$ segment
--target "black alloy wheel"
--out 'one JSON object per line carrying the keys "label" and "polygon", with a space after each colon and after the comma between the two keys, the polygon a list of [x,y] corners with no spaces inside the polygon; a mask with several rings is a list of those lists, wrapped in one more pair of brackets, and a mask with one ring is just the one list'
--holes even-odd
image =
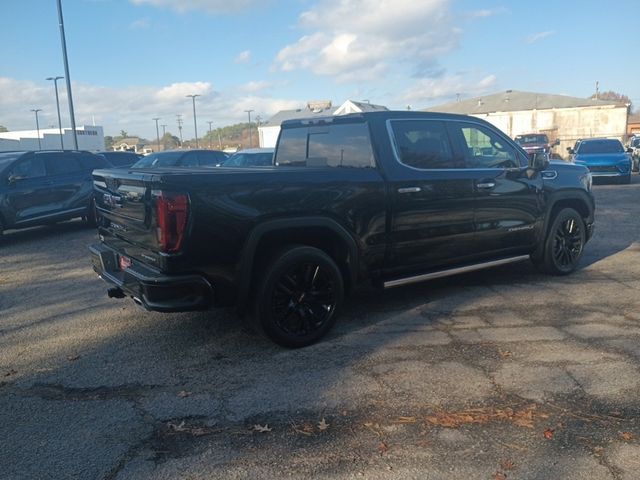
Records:
{"label": "black alloy wheel", "polygon": [[549,230],[545,244],[545,250],[542,260],[533,259],[535,264],[543,270],[554,275],[565,275],[573,272],[576,268],[582,256],[584,247],[586,240],[586,234],[584,222],[582,218],[578,212],[571,208],[566,208],[559,211],[555,217]]}
{"label": "black alloy wheel", "polygon": [[335,323],[336,313],[343,297],[343,282],[341,272],[332,259],[322,251],[312,247],[296,246],[287,249],[273,260],[258,291],[256,306],[256,313],[259,329],[275,342],[283,346],[296,348],[314,343],[326,334]]}

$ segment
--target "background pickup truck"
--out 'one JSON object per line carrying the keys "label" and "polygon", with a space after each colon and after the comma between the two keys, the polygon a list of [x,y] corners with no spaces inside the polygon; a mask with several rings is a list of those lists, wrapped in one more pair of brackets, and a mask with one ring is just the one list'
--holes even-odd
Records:
{"label": "background pickup truck", "polygon": [[262,333],[283,346],[298,347],[316,342],[331,329],[345,294],[359,282],[369,280],[384,288],[530,259],[549,274],[567,274],[575,269],[593,229],[594,209],[590,175],[587,168],[563,162],[549,164],[546,154],[527,155],[521,147],[487,122],[472,117],[422,112],[376,112],[320,119],[291,121],[283,123],[272,166],[251,168],[98,170],[93,173],[100,243],[90,246],[94,269],[110,286],[110,297],[130,296],[145,309],[168,312],[206,309],[235,304]]}

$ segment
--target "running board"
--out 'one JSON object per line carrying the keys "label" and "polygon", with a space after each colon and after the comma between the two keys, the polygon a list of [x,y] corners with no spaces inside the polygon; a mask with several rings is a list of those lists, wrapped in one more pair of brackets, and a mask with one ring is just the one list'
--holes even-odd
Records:
{"label": "running board", "polygon": [[520,255],[522,256],[513,257],[456,268],[413,276],[384,282],[382,287],[389,288],[414,283],[466,273],[483,269],[524,261],[530,259],[529,255]]}

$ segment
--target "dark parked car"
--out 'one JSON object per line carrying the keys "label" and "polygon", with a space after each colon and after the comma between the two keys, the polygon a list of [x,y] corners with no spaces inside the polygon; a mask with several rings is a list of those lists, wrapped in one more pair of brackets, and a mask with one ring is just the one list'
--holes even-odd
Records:
{"label": "dark parked car", "polygon": [[125,151],[106,151],[97,153],[103,157],[116,168],[124,168],[132,166],[135,163],[140,160],[143,156],[139,154],[133,152]]}
{"label": "dark parked car", "polygon": [[222,163],[228,158],[227,154],[221,151],[213,150],[206,150],[172,150],[153,153],[145,156],[131,166],[134,168],[148,168],[171,167],[214,167]]}
{"label": "dark parked car", "polygon": [[635,136],[630,139],[628,147],[628,151],[630,151],[632,158],[632,171],[640,171],[639,165],[640,163],[640,137]]}
{"label": "dark parked car", "polygon": [[368,281],[385,288],[531,259],[540,269],[560,276],[574,271],[593,232],[595,202],[591,190],[591,176],[587,168],[566,162],[549,163],[547,153],[528,154],[499,130],[482,119],[450,114],[387,111],[283,122],[272,167],[167,169],[156,175],[151,171],[95,170],[94,181],[100,218],[98,227],[101,241],[90,247],[94,269],[108,284],[110,297],[131,296],[138,305],[157,311],[204,310],[214,306],[236,305],[240,311],[247,311],[256,329],[283,346],[300,347],[317,341],[332,328],[344,296],[359,282]]}
{"label": "dark parked car", "polygon": [[251,149],[242,150],[233,154],[224,162],[220,165],[227,167],[239,167],[262,166],[268,166],[273,165],[274,148],[253,148]]}
{"label": "dark parked car", "polygon": [[586,166],[591,172],[594,178],[609,179],[614,179],[621,183],[630,183],[631,177],[631,168],[632,168],[630,155],[624,148],[621,142],[617,139],[597,138],[581,139],[576,151],[571,148],[572,160],[577,164]]}
{"label": "dark parked car", "polygon": [[90,222],[95,221],[95,211],[93,199],[93,185],[91,173],[95,168],[108,168],[112,166],[102,157],[85,151],[22,151],[0,153],[0,236],[4,230],[22,228],[52,223],[77,217],[84,217]]}

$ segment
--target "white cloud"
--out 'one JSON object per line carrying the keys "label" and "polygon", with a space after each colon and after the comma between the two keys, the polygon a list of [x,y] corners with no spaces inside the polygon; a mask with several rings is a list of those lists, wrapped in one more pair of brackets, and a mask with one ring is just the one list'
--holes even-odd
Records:
{"label": "white cloud", "polygon": [[235,59],[234,62],[238,64],[242,64],[249,63],[251,59],[251,52],[250,50],[247,50],[240,52]]}
{"label": "white cloud", "polygon": [[[160,123],[168,125],[167,131],[177,134],[176,114],[182,114],[185,121],[184,128],[185,139],[192,135],[192,100],[183,96],[185,92],[202,94],[196,100],[196,104],[199,126],[208,120],[213,121],[215,126],[223,126],[245,121],[247,108],[255,111],[253,115],[261,115],[265,120],[280,110],[298,108],[305,102],[297,100],[273,98],[258,92],[258,88],[253,92],[237,90],[217,93],[208,82],[185,82],[162,86],[133,86],[117,88],[77,83],[73,84],[76,125],[91,124],[94,117],[97,124],[104,126],[106,135],[116,135],[122,129],[152,139],[155,135],[155,124],[151,118],[161,117]],[[51,82],[39,84],[29,81],[0,77],[0,91],[11,91],[13,95],[0,95],[0,124],[12,130],[31,129],[35,127],[32,108],[41,108],[40,125],[46,127],[57,124],[55,97]],[[64,84],[59,84],[61,110],[63,127],[70,125]]]}
{"label": "white cloud", "polygon": [[491,9],[482,9],[470,11],[465,12],[464,15],[469,18],[485,18],[502,14],[508,13],[507,9],[503,7]]}
{"label": "white cloud", "polygon": [[157,7],[173,9],[181,13],[197,10],[215,14],[220,13],[229,13],[244,10],[255,5],[261,5],[263,2],[259,0],[235,0],[231,1],[227,0],[129,0],[136,5],[149,5]]}
{"label": "white cloud", "polygon": [[453,24],[450,13],[450,0],[329,0],[320,3],[300,16],[299,26],[311,32],[295,42],[281,49],[274,62],[274,69],[285,71],[307,69],[317,74],[331,76],[340,81],[352,81],[382,76],[393,64],[408,63],[419,69],[434,62],[439,57],[456,47],[461,32]]}
{"label": "white cloud", "polygon": [[402,95],[401,100],[404,103],[408,103],[417,108],[423,108],[424,104],[431,103],[435,101],[447,101],[453,98],[458,94],[464,95],[465,97],[480,95],[494,88],[497,81],[496,75],[489,75],[478,79],[476,75],[465,72],[451,75],[447,75],[437,78],[433,78],[423,79],[417,82]]}
{"label": "white cloud", "polygon": [[239,86],[238,91],[242,92],[251,93],[255,93],[267,90],[277,85],[272,82],[264,81],[251,81],[246,83]]}
{"label": "white cloud", "polygon": [[532,34],[526,37],[525,42],[528,44],[532,44],[537,42],[543,39],[551,36],[555,34],[555,31],[542,31],[544,32],[540,32]]}
{"label": "white cloud", "polygon": [[159,90],[155,95],[156,99],[160,101],[171,102],[182,101],[188,95],[206,95],[212,92],[212,87],[210,83],[206,82],[181,82],[177,83],[174,83]]}
{"label": "white cloud", "polygon": [[149,18],[141,18],[130,23],[129,28],[132,30],[148,29],[151,26]]}

